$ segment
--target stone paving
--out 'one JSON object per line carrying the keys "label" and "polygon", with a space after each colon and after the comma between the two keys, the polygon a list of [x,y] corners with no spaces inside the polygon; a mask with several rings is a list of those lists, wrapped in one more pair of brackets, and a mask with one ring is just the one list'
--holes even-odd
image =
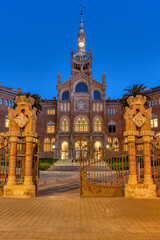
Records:
{"label": "stone paving", "polygon": [[79,177],[78,173],[72,173],[54,172],[52,173],[42,173],[39,188],[39,197],[32,199],[26,199],[8,198],[0,197],[0,239],[13,239],[17,240],[22,239],[47,239],[64,240],[68,239],[80,240],[84,239],[89,240],[120,239],[140,239],[144,240],[153,239],[160,239],[160,199],[154,199],[150,200],[140,199],[112,198],[79,198]]}

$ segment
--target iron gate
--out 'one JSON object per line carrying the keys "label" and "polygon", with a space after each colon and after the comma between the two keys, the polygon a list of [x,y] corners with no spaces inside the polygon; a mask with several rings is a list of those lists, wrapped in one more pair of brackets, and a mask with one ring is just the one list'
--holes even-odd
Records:
{"label": "iron gate", "polygon": [[129,172],[128,152],[126,148],[126,143],[119,143],[108,149],[104,150],[100,149],[97,152],[88,147],[87,157],[81,154],[80,159],[80,195],[83,197],[117,197],[124,196],[124,187],[128,180]]}
{"label": "iron gate", "polygon": [[2,145],[4,144],[1,144],[0,151],[0,195],[4,192],[2,191],[4,184],[6,184],[8,171],[8,144]]}
{"label": "iron gate", "polygon": [[[124,191],[125,185],[128,181],[129,173],[128,145],[127,141],[119,140],[118,144],[110,149],[104,150],[95,151],[89,148],[85,157],[80,150],[80,195],[83,197],[117,197],[124,196]],[[151,162],[151,171],[153,183],[156,184],[157,192],[157,196],[160,196],[160,142],[156,140],[152,140],[150,144]],[[143,183],[144,177],[144,164],[143,143],[142,139],[136,138],[135,147],[136,153],[137,173],[137,177],[138,183]]]}

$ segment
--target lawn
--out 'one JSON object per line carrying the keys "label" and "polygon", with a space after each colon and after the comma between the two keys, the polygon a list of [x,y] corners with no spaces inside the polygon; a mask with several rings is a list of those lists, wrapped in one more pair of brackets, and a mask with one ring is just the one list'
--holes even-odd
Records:
{"label": "lawn", "polygon": [[[39,169],[40,171],[44,171],[50,168],[53,163],[53,158],[40,158],[39,161]],[[54,159],[54,164],[57,160],[59,159]]]}

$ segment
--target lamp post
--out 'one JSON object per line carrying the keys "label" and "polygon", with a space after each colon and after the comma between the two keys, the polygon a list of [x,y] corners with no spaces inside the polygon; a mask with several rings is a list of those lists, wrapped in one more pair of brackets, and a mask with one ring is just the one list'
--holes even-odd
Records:
{"label": "lamp post", "polygon": [[54,164],[54,156],[55,146],[54,143],[52,147],[53,151],[53,166]]}

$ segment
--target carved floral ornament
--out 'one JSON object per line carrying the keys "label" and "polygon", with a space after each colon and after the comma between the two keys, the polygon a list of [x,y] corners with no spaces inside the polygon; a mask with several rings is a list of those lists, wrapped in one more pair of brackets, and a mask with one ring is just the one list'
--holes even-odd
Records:
{"label": "carved floral ornament", "polygon": [[18,125],[21,129],[22,127],[23,129],[24,125],[25,127],[28,122],[29,120],[23,113],[19,113],[21,114],[17,116],[14,120]]}
{"label": "carved floral ornament", "polygon": [[135,115],[132,119],[132,120],[136,125],[137,127],[141,127],[146,121],[147,120],[139,111],[139,113]]}

